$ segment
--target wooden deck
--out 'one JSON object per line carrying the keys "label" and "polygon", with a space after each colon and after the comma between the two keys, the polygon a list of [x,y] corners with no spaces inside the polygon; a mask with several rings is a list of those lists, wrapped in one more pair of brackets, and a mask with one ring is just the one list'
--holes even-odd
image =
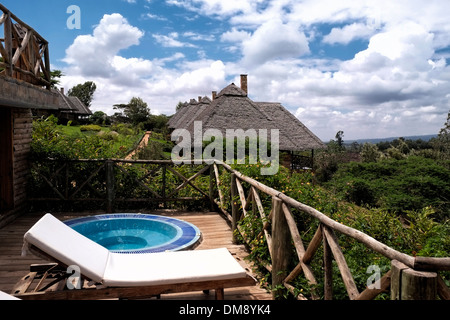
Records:
{"label": "wooden deck", "polygon": [[[29,213],[19,218],[10,224],[0,230],[0,291],[10,293],[17,281],[28,272],[30,264],[41,263],[45,263],[45,261],[30,255],[23,257],[21,255],[23,235],[39,218],[43,216],[43,213]],[[147,213],[169,215],[174,217],[194,224],[201,230],[203,237],[202,243],[195,249],[209,249],[213,248],[226,247],[250,274],[252,270],[244,259],[247,254],[248,254],[244,246],[233,244],[231,230],[225,220],[218,214],[214,212],[206,213],[185,213],[169,211],[162,211],[160,212],[145,212]],[[228,289],[225,290],[225,299],[236,300],[268,300],[272,298],[270,293],[258,286],[248,287]],[[201,292],[163,295],[161,299],[200,300],[214,299],[214,294],[205,295]],[[87,213],[52,213],[61,220],[65,220],[87,215]]]}

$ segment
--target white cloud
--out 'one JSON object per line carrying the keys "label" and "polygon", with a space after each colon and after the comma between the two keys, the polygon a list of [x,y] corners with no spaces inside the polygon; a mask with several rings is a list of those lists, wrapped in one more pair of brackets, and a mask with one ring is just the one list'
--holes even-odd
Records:
{"label": "white cloud", "polygon": [[285,24],[280,20],[270,20],[259,27],[247,41],[243,42],[242,52],[244,57],[242,62],[246,65],[259,65],[274,59],[287,58],[296,58],[309,53],[308,42],[304,33],[300,31],[298,25],[292,24]]}
{"label": "white cloud", "polygon": [[135,27],[131,26],[125,18],[119,14],[113,14],[111,15],[104,15],[99,24],[95,28],[92,35],[82,35],[77,37],[72,44],[66,51],[65,62],[75,69],[70,71],[77,73],[81,73],[87,76],[91,76],[110,77],[112,71],[111,64],[116,54],[122,50],[134,45],[138,45],[144,34],[144,32]]}
{"label": "white cloud", "polygon": [[354,24],[347,25],[342,28],[333,28],[330,33],[323,38],[323,43],[334,44],[347,44],[357,39],[363,39],[368,37],[374,33],[373,27],[360,23],[352,23]]}
{"label": "white cloud", "polygon": [[177,6],[185,8],[192,11],[197,11],[202,14],[207,15],[228,16],[242,12],[247,12],[251,11],[255,4],[261,1],[256,0],[229,0],[225,1],[221,0],[184,0],[186,1],[178,0],[166,0],[166,3]]}
{"label": "white cloud", "polygon": [[[67,50],[64,60],[67,64],[67,68],[62,68],[65,75],[61,80],[61,84],[67,90],[78,84],[87,81],[94,81],[97,85],[97,89],[92,106],[93,111],[101,110],[110,114],[114,113],[112,106],[119,103],[125,103],[135,96],[139,96],[147,102],[155,114],[164,113],[168,115],[173,113],[178,102],[196,98],[200,95],[211,95],[211,90],[220,88],[226,85],[225,65],[220,61],[202,59],[194,62],[185,61],[185,55],[179,51],[168,57],[150,60],[136,57],[127,58],[120,55],[120,51],[139,44],[144,33],[131,25],[119,14],[113,14],[104,16],[91,35],[78,36]],[[176,33],[171,33],[166,37],[170,38],[166,44],[171,44],[180,36]],[[166,68],[167,63],[177,63],[177,69]],[[194,37],[196,34],[187,34],[186,36]]]}
{"label": "white cloud", "polygon": [[146,19],[162,21],[168,21],[168,19],[162,16],[150,13],[146,13],[141,15],[142,19]]}
{"label": "white cloud", "polygon": [[215,36],[212,34],[202,34],[190,31],[188,31],[183,33],[183,36],[195,41],[206,41],[210,42],[215,41]]}
{"label": "white cloud", "polygon": [[249,40],[251,37],[251,33],[248,32],[243,30],[237,30],[237,29],[233,27],[231,31],[227,31],[222,34],[221,39],[222,42],[243,42]]}
{"label": "white cloud", "polygon": [[195,48],[196,46],[190,43],[184,42],[178,40],[179,36],[178,32],[173,32],[167,35],[155,34],[152,35],[155,40],[164,47],[172,47],[177,48],[188,47]]}

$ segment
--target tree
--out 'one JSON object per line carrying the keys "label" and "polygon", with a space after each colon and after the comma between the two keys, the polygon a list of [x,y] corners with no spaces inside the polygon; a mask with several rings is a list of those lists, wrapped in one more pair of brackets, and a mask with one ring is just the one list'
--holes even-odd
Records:
{"label": "tree", "polygon": [[447,139],[448,141],[450,137],[450,110],[448,113],[446,122],[444,123],[444,127],[440,130],[439,135],[439,136]]}
{"label": "tree", "polygon": [[362,148],[360,155],[363,162],[377,162],[381,157],[382,153],[381,153],[376,145],[369,143],[365,143]]}
{"label": "tree", "polygon": [[60,83],[60,78],[64,75],[61,70],[54,70],[50,72],[50,78],[51,88],[57,88],[57,87]]}
{"label": "tree", "polygon": [[339,148],[343,149],[344,139],[343,141],[344,132],[342,131],[338,131],[335,136],[337,144],[338,144]]}
{"label": "tree", "polygon": [[90,119],[90,120],[93,124],[102,125],[107,125],[111,122],[107,114],[101,111],[98,111],[94,112]]}
{"label": "tree", "polygon": [[433,147],[438,150],[441,154],[440,157],[445,160],[449,160],[450,158],[450,111],[449,111],[446,122],[445,121],[444,126],[440,131],[437,138],[433,139]]}
{"label": "tree", "polygon": [[177,112],[183,108],[184,104],[184,103],[180,101],[180,103],[179,101],[176,107],[176,112]]}
{"label": "tree", "polygon": [[91,81],[88,81],[83,84],[79,84],[69,90],[68,95],[78,97],[82,103],[83,103],[88,107],[90,107],[94,96],[94,94],[97,88],[95,83]]}
{"label": "tree", "polygon": [[122,110],[122,114],[134,125],[145,122],[148,120],[151,115],[150,109],[148,108],[148,104],[138,97],[133,97],[128,104],[118,104],[114,105],[114,109],[118,110]]}

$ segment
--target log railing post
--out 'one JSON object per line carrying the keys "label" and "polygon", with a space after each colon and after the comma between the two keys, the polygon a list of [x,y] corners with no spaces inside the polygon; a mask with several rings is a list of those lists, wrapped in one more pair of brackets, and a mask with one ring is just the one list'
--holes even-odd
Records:
{"label": "log railing post", "polygon": [[[327,300],[332,300],[333,298],[333,282],[332,259],[332,253],[325,234],[322,230],[323,244],[323,250],[324,258],[323,256],[324,272],[324,299]],[[322,229],[325,227],[322,224],[320,227]]]}
{"label": "log railing post", "polygon": [[288,224],[284,213],[282,207],[283,202],[279,199],[273,196],[272,201],[272,291],[273,299],[277,299],[281,298],[282,290],[278,288],[283,284],[286,277],[291,254],[291,238]]}
{"label": "log railing post", "polygon": [[209,191],[210,209],[212,211],[214,211],[214,184],[215,174],[213,165],[210,165],[209,170]]}
{"label": "log railing post", "polygon": [[437,273],[433,272],[417,271],[394,259],[391,264],[391,268],[392,272],[391,277],[391,300],[435,300],[437,296]]}
{"label": "log railing post", "polygon": [[235,234],[235,230],[237,229],[238,213],[238,206],[235,199],[238,195],[236,180],[237,178],[236,174],[232,173],[231,176],[231,190],[230,188],[231,198],[232,217],[231,226],[232,224],[233,239],[233,243],[237,243],[237,240]]}
{"label": "log railing post", "polygon": [[8,56],[4,57],[3,56],[4,61],[8,64],[6,68],[5,67],[6,75],[12,78],[13,74],[12,55],[13,50],[12,33],[12,26],[11,15],[9,12],[5,12],[6,16],[7,16],[4,25],[5,48],[7,55]]}
{"label": "log railing post", "polygon": [[106,203],[106,209],[107,213],[113,213],[114,211],[115,189],[115,185],[114,166],[114,162],[111,160],[107,160],[105,164],[106,170],[106,192],[107,196]]}
{"label": "log railing post", "polygon": [[163,206],[165,210],[167,208],[166,195],[166,177],[167,169],[166,165],[163,164],[162,167],[162,185],[161,196],[163,199]]}

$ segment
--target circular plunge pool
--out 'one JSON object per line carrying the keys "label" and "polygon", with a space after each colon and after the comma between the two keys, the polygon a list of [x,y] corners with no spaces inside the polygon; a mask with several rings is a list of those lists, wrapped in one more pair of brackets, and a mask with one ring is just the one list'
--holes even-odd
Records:
{"label": "circular plunge pool", "polygon": [[112,214],[84,217],[65,221],[65,224],[69,226],[81,234],[103,246],[112,252],[123,253],[149,253],[185,250],[194,247],[201,239],[201,232],[195,225],[181,220],[169,217],[145,214],[127,214]]}

